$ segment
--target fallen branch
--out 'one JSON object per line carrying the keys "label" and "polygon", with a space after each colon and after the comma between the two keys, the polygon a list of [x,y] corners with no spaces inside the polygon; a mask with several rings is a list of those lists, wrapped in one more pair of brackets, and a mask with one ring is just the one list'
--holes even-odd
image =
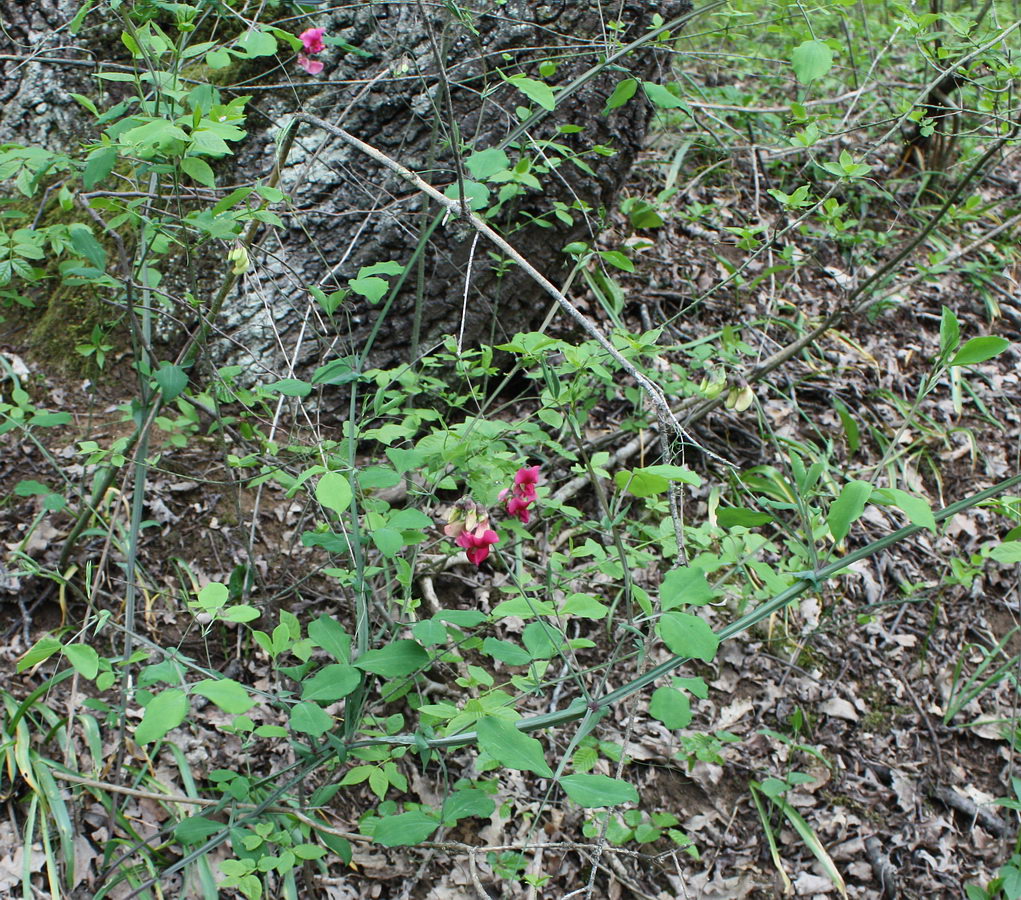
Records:
{"label": "fallen branch", "polygon": [[889,855],[885,852],[879,839],[874,836],[869,836],[864,842],[867,857],[876,879],[880,885],[881,897],[886,898],[893,898],[897,896],[897,887],[896,870],[890,860]]}

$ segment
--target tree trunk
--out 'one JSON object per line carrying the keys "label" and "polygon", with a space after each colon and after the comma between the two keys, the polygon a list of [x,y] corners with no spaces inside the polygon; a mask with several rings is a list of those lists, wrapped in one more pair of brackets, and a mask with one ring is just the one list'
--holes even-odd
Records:
{"label": "tree trunk", "polygon": [[[424,2],[375,2],[319,11],[304,19],[282,21],[291,8],[280,7],[280,27],[296,31],[315,25],[353,49],[332,45],[316,58],[327,64],[321,74],[310,77],[289,59],[219,87],[225,98],[249,93],[248,137],[234,156],[218,165],[217,184],[243,184],[270,172],[279,133],[297,108],[339,125],[443,190],[473,176],[465,161],[474,152],[502,146],[525,187],[493,216],[518,250],[555,283],[567,270],[566,243],[593,238],[642,144],[651,110],[642,92],[607,116],[602,112],[613,87],[624,78],[656,80],[659,56],[644,45],[558,100],[555,109],[522,131],[520,107],[541,112],[540,105],[504,78],[522,74],[558,89],[652,28],[654,11],[667,20],[689,9],[688,0],[607,4],[597,2],[428,3]],[[463,333],[464,343],[497,342],[537,324],[550,302],[516,266],[502,266],[486,242],[453,216],[429,230],[439,208],[359,151],[303,124],[288,155],[280,183],[292,201],[282,230],[265,229],[252,253],[252,266],[214,324],[216,361],[241,363],[256,377],[292,366],[300,372],[324,359],[366,351],[373,365],[391,365],[434,347],[444,335]],[[69,120],[77,115],[65,98],[70,91],[96,96],[89,67],[6,59],[4,66],[2,138],[50,145],[91,136]],[[88,53],[67,52],[68,35],[56,30],[78,7],[69,0],[0,0],[0,8],[15,57],[50,46],[52,55],[88,60]],[[344,288],[362,267],[389,261],[409,266],[392,304],[350,294],[329,322],[307,289],[316,285],[327,293]],[[77,39],[84,48],[103,46],[107,61],[121,29],[89,17]],[[216,278],[226,270],[224,248],[205,265]],[[494,202],[502,184],[488,184]]]}

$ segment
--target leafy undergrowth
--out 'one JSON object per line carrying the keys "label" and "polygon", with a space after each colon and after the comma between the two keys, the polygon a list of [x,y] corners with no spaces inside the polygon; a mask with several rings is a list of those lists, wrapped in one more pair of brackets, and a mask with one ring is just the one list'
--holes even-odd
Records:
{"label": "leafy undergrowth", "polygon": [[[783,16],[760,33],[729,7],[708,40],[665,44],[700,72],[658,85],[622,77],[605,110],[648,100],[663,116],[656,138],[600,235],[564,248],[574,263],[569,298],[550,299],[579,313],[491,348],[461,348],[453,337],[413,366],[372,370],[364,356],[324,354],[311,369],[255,379],[240,366],[192,370],[191,344],[172,359],[134,358],[100,330],[77,347],[95,378],[75,381],[11,340],[3,354],[0,595],[11,614],[2,651],[0,893],[82,896],[690,897],[1019,895],[1017,727],[1020,400],[1014,210],[1018,173],[994,88],[1009,78],[1009,54],[954,13],[925,22],[905,8],[868,30],[871,65]],[[87,180],[130,164],[141,181],[174,172],[216,185],[187,121],[217,100],[203,101],[156,140],[123,129],[80,165]],[[908,76],[939,21],[939,60],[983,53],[963,84],[978,92],[954,136]],[[292,214],[280,189],[264,183],[228,227],[232,287],[252,266],[254,225]],[[63,275],[115,291],[106,250],[82,223],[46,233],[71,256]],[[382,260],[335,294],[308,293],[328,319],[351,294],[381,299],[406,264]],[[478,197],[527,172],[501,149],[472,148],[465,161]],[[269,56],[284,35],[255,26],[230,52]],[[182,53],[149,23],[127,39],[154,55]],[[507,84],[539,108],[553,101],[550,86],[523,75]],[[919,131],[905,137],[867,103],[868,89]],[[322,34],[291,37],[312,76]],[[243,122],[237,101],[208,120]],[[814,15],[817,30],[842,21],[839,10]],[[25,260],[42,247],[20,234]]]}

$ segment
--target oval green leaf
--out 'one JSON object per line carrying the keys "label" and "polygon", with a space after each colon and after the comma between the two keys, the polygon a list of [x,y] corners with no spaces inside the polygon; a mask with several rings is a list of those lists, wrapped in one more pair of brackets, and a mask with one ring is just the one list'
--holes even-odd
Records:
{"label": "oval green leaf", "polygon": [[488,716],[477,721],[476,729],[479,745],[482,750],[502,765],[511,769],[529,771],[546,778],[552,778],[554,773],[546,762],[542,745],[538,740],[523,733],[512,723],[504,719]]}
{"label": "oval green leaf", "polygon": [[64,653],[75,670],[83,677],[89,680],[94,679],[98,673],[99,663],[99,656],[96,650],[86,644],[69,644],[64,647]]}
{"label": "oval green leaf", "polygon": [[387,847],[410,846],[420,843],[430,837],[439,826],[439,822],[434,818],[418,811],[413,811],[394,816],[387,816],[381,819],[376,826],[372,836],[374,841]]}
{"label": "oval green leaf", "polygon": [[255,701],[250,697],[246,689],[238,682],[229,678],[220,679],[206,679],[195,684],[192,688],[193,692],[210,700],[222,710],[231,714],[238,715],[245,713],[255,705]]}
{"label": "oval green leaf", "polygon": [[335,472],[328,472],[320,478],[315,490],[316,499],[325,507],[341,515],[346,511],[351,502],[353,494],[349,481],[345,475]]}
{"label": "oval green leaf", "polygon": [[856,480],[845,484],[836,500],[831,504],[827,517],[827,523],[834,538],[838,543],[844,539],[850,530],[850,525],[860,517],[873,490],[872,485],[868,482]]}
{"label": "oval green leaf", "polygon": [[711,662],[715,656],[719,643],[719,639],[706,622],[698,616],[677,612],[667,612],[662,615],[657,627],[664,644],[676,655]]}
{"label": "oval green leaf", "polygon": [[302,700],[329,703],[340,699],[352,693],[361,681],[361,674],[355,667],[339,664],[329,664],[314,675],[304,680],[302,686]]}
{"label": "oval green leaf", "polygon": [[561,778],[560,783],[569,798],[583,808],[598,808],[615,806],[626,803],[637,803],[639,798],[637,790],[629,783],[603,775],[583,774],[576,774]]}
{"label": "oval green leaf", "polygon": [[153,697],[145,708],[143,718],[135,731],[135,739],[140,744],[146,744],[159,740],[168,732],[182,723],[187,715],[189,706],[186,694],[178,689],[168,689]]}
{"label": "oval green leaf", "polygon": [[966,366],[981,363],[1001,353],[1009,346],[1010,342],[999,336],[983,336],[969,339],[948,364],[952,366]]}

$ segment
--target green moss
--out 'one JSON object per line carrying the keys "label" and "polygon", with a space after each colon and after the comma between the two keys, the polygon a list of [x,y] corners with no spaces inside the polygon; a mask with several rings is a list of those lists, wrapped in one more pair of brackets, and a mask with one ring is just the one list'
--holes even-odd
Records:
{"label": "green moss", "polygon": [[[78,285],[72,286],[58,285],[50,294],[29,334],[28,351],[31,356],[68,373],[95,375],[98,369],[93,359],[77,352],[76,346],[91,343],[93,328],[97,325],[106,332],[110,326],[110,308],[102,302],[97,290],[89,286]],[[123,348],[124,338],[118,337],[116,329],[106,336],[106,342],[113,345],[113,355]]]}
{"label": "green moss", "polygon": [[877,733],[883,733],[890,730],[896,716],[911,713],[909,708],[891,702],[891,697],[885,689],[876,684],[863,690],[861,697],[869,704],[869,711],[862,717],[860,724],[861,730]]}
{"label": "green moss", "polygon": [[[4,311],[5,318],[20,322],[29,335],[24,350],[32,358],[55,370],[70,374],[95,375],[98,371],[95,361],[75,351],[78,345],[90,342],[93,329],[97,325],[105,331],[114,323],[111,308],[103,302],[101,291],[92,285],[67,285],[60,282],[58,272],[59,258],[47,258],[36,263],[47,275],[39,282],[30,285],[16,280],[9,287],[34,301],[34,308],[18,306]],[[0,199],[0,208],[9,216],[2,224],[10,230],[34,225],[39,228],[55,225],[82,222],[91,226],[93,233],[109,254],[115,252],[113,240],[99,232],[77,207],[67,210],[53,199],[49,201],[36,222],[42,193],[30,198],[19,195]],[[114,339],[106,342],[115,345],[112,352],[116,353],[125,342],[114,333]]]}

